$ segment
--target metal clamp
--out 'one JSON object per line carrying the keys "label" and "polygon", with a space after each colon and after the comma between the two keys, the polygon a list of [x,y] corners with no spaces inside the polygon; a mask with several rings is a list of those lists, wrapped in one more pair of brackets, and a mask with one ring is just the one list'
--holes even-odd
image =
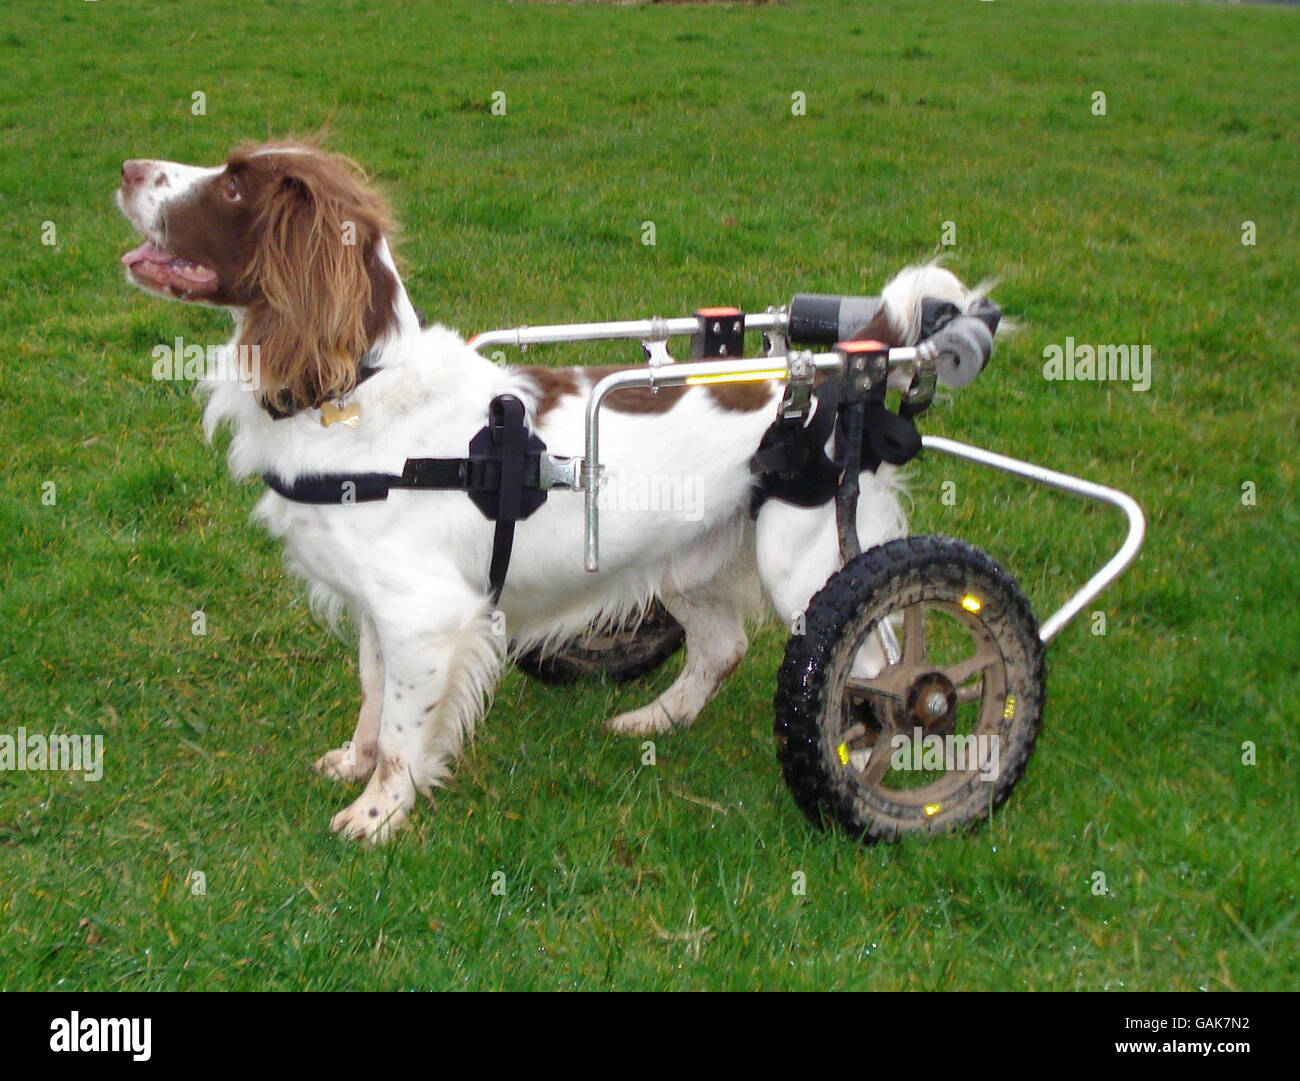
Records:
{"label": "metal clamp", "polygon": [[652,368],[676,363],[675,358],[669,353],[666,340],[662,339],[642,340],[642,347],[646,363]]}
{"label": "metal clamp", "polygon": [[912,416],[928,408],[933,399],[937,384],[937,371],[933,359],[919,357],[910,384],[903,395],[902,401]]}
{"label": "metal clamp", "polygon": [[817,368],[812,359],[812,354],[806,351],[797,351],[789,354],[787,358],[789,373],[786,390],[781,407],[781,414],[783,421],[807,417],[811,409],[811,399]]}
{"label": "metal clamp", "polygon": [[772,326],[764,331],[762,336],[763,346],[763,355],[767,357],[785,356],[789,351],[788,338],[785,328],[788,320],[786,309],[781,306],[768,306],[764,314],[775,321]]}

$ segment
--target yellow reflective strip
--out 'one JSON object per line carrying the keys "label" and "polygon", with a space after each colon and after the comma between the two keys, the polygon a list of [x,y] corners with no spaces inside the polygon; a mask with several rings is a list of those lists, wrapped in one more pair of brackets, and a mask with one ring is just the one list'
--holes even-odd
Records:
{"label": "yellow reflective strip", "polygon": [[778,369],[766,369],[748,372],[732,373],[720,375],[704,375],[688,376],[685,380],[685,385],[697,385],[762,381],[787,378],[787,368],[782,367]]}

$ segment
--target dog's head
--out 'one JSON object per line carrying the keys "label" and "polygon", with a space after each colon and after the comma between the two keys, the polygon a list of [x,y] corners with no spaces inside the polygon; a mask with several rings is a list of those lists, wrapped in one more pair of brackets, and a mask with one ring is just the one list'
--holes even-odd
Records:
{"label": "dog's head", "polygon": [[241,344],[259,347],[261,384],[270,397],[308,408],[352,389],[360,358],[395,324],[394,303],[398,287],[384,240],[390,223],[384,202],[353,163],[306,143],[272,143],[235,148],[222,166],[205,168],[154,160],[125,161],[116,202],[146,242],[122,257],[129,280],[154,295],[237,309]]}

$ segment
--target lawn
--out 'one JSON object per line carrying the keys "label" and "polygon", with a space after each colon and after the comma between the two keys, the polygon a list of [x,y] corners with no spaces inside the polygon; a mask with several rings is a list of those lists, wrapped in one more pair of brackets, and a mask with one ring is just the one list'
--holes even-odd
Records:
{"label": "lawn", "polygon": [[[13,1],[0,12],[0,454],[4,475],[0,512],[0,730],[103,735],[106,765],[98,783],[68,773],[0,771],[0,987],[8,989],[1296,989],[1300,984],[1296,715],[1300,714],[1295,381],[1300,183],[1300,30],[1295,9],[1217,5],[812,0],[760,6],[446,3]],[[759,310],[798,291],[874,292],[896,268],[944,250],[964,278],[1000,277],[997,299],[1020,326],[979,380],[933,407],[922,427],[1129,490],[1148,512],[1149,540],[1132,570],[1091,611],[1051,645],[1045,730],[1014,797],[978,832],[865,848],[809,826],[782,785],[772,738],[772,689],[784,639],[772,625],[694,730],[656,741],[656,762],[599,723],[665,686],[673,666],[633,684],[551,689],[512,671],[452,787],[384,849],[340,843],[327,821],[349,799],[308,764],[351,732],[357,702],[355,656],[312,618],[275,545],[246,521],[259,487],[231,482],[187,384],[153,381],[150,352],[159,342],[224,340],[225,313],[159,303],[124,285],[117,258],[136,241],[110,201],[124,157],[216,162],[235,141],[316,129],[328,121],[332,146],[359,159],[388,190],[401,218],[408,290],[430,317],[468,332],[520,323],[680,314],[713,302]],[[936,457],[911,468],[913,527],[978,543],[1013,572],[1044,618],[1120,544],[1118,516]],[[1044,350],[1066,342],[1150,344],[1151,386],[1044,379]],[[529,353],[536,362],[635,358],[619,346]]]}

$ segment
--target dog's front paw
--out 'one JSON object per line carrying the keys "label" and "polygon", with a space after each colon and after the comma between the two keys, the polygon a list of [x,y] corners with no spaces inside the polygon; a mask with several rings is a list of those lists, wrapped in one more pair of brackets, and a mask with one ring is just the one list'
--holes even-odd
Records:
{"label": "dog's front paw", "polygon": [[331,830],[345,839],[361,841],[372,844],[381,844],[387,841],[406,819],[408,810],[399,805],[389,805],[383,801],[374,801],[363,795],[349,807],[335,815],[331,821]]}
{"label": "dog's front paw", "polygon": [[385,760],[379,763],[366,789],[355,802],[331,820],[331,829],[345,839],[355,839],[374,844],[386,842],[402,824],[415,803],[416,791],[408,772],[399,765]]}
{"label": "dog's front paw", "polygon": [[637,710],[624,713],[606,722],[606,726],[612,731],[629,736],[640,736],[669,733],[679,727],[684,727],[674,720],[660,703],[657,701]]}
{"label": "dog's front paw", "polygon": [[375,754],[373,749],[368,755],[350,742],[321,756],[313,762],[313,769],[322,775],[331,779],[349,783],[357,783],[365,780],[373,773],[375,766]]}

